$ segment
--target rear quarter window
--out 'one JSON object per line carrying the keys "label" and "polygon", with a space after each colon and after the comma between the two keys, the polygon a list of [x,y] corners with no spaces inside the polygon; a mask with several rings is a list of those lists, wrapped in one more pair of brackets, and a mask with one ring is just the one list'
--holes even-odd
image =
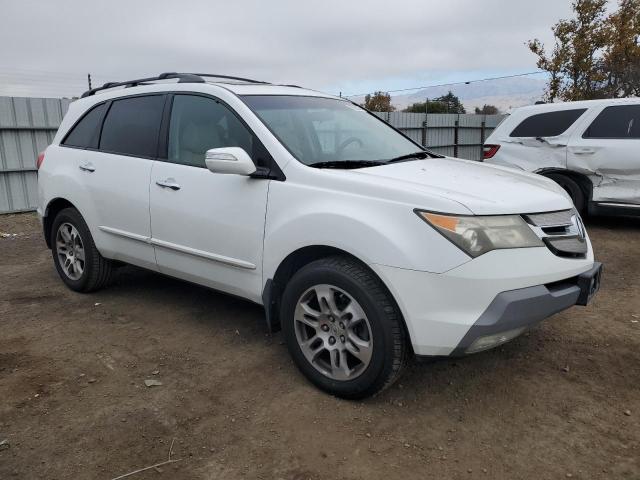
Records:
{"label": "rear quarter window", "polygon": [[157,156],[158,138],[165,97],[164,95],[153,95],[124,98],[113,101],[104,121],[99,147],[101,151],[150,158]]}
{"label": "rear quarter window", "polygon": [[640,139],[640,105],[607,106],[595,119],[583,134],[583,138],[620,139]]}
{"label": "rear quarter window", "polygon": [[563,110],[532,115],[526,118],[510,133],[510,137],[547,137],[560,135],[566,131],[587,109],[572,109],[570,110]]}
{"label": "rear quarter window", "polygon": [[85,114],[72,128],[63,141],[61,145],[82,148],[97,148],[98,144],[100,126],[106,106],[107,104],[103,103],[94,107]]}

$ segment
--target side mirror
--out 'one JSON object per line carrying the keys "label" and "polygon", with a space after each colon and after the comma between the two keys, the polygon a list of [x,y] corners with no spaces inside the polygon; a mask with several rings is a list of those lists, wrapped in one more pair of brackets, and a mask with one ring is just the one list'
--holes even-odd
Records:
{"label": "side mirror", "polygon": [[205,160],[207,168],[212,172],[216,173],[241,175],[248,176],[256,172],[256,167],[248,154],[243,148],[237,147],[226,147],[207,150]]}

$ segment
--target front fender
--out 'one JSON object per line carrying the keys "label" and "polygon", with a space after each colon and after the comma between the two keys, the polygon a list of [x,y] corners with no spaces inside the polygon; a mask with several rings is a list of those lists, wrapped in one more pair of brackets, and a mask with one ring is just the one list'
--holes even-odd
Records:
{"label": "front fender", "polygon": [[[280,263],[291,253],[303,247],[323,245],[345,251],[369,265],[377,264],[422,271],[440,273],[467,262],[470,258],[417,216],[410,205],[343,192],[327,195],[323,193],[316,196],[311,192],[288,192],[289,188],[271,189],[265,231],[263,279],[272,278]],[[300,199],[291,203],[291,198]]]}

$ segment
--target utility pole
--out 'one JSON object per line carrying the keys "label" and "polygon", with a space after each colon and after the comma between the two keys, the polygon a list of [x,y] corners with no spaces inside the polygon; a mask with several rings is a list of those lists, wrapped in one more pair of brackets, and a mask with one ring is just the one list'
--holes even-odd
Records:
{"label": "utility pole", "polygon": [[89,90],[93,89],[92,88],[91,74],[89,73],[87,74],[88,86]]}

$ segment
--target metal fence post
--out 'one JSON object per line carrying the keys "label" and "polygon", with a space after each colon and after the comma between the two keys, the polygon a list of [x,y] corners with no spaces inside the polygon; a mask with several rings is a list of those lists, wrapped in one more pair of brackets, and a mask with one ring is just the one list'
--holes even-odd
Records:
{"label": "metal fence post", "polygon": [[458,157],[458,152],[459,132],[459,113],[454,124],[454,157]]}
{"label": "metal fence post", "polygon": [[427,120],[428,116],[425,116],[425,119],[423,123],[422,121],[421,138],[423,147],[427,147],[427,127],[428,123]]}
{"label": "metal fence post", "polygon": [[480,150],[479,159],[482,160],[483,158],[483,146],[485,141],[486,131],[486,114],[484,114],[482,118],[482,120],[480,128]]}

